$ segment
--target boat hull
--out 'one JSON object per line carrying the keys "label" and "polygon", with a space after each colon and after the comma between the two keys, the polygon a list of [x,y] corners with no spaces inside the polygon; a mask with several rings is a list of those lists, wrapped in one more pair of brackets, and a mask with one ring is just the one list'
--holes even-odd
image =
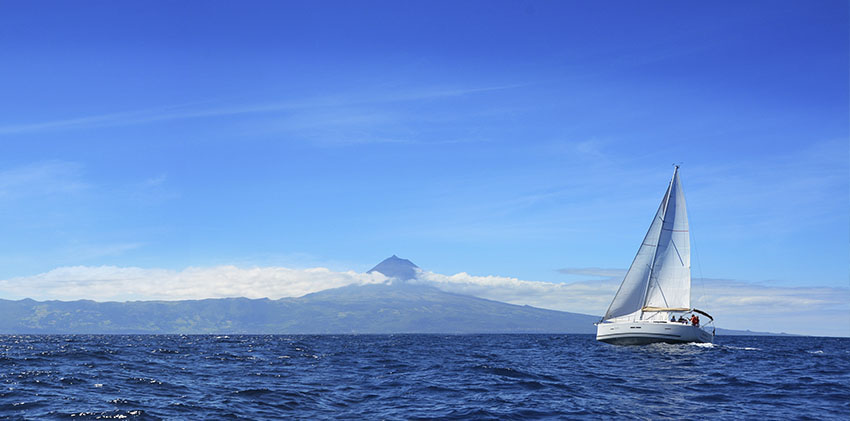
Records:
{"label": "boat hull", "polygon": [[638,345],[654,343],[712,343],[714,336],[712,332],[690,325],[673,322],[661,322],[637,321],[635,322],[605,322],[597,324],[597,340],[615,345]]}

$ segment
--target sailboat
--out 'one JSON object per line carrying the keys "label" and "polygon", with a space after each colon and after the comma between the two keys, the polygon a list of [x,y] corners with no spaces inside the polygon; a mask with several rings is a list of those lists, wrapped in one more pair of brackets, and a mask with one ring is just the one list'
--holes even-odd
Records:
{"label": "sailboat", "polygon": [[[597,340],[611,344],[634,345],[662,342],[669,343],[712,343],[714,338],[713,318],[706,312],[691,307],[690,241],[686,205],[679,175],[679,166],[675,165],[673,176],[647,233],[634,259],[604,317],[597,324]],[[704,325],[699,323],[700,314],[708,319]]]}

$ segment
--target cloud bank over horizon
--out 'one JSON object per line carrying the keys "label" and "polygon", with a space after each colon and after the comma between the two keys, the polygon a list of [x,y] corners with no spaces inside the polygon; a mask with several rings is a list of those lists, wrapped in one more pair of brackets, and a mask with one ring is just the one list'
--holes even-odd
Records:
{"label": "cloud bank over horizon", "polygon": [[[351,285],[386,283],[389,278],[378,272],[335,271],[320,267],[301,269],[281,267],[258,267],[242,268],[231,265],[208,267],[191,267],[181,270],[109,266],[73,266],[61,267],[39,274],[0,280],[0,296],[7,299],[61,300],[66,301],[85,299],[99,301],[180,300],[237,297],[277,299],[302,296],[314,292]],[[701,282],[695,279],[693,305],[711,312],[723,328],[835,336],[850,336],[850,288],[820,287],[789,287],[720,279],[706,279]],[[445,291],[514,304],[578,313],[600,315],[605,311],[620,283],[619,276],[601,276],[618,274],[617,268],[598,271],[575,269],[572,273],[603,278],[566,283],[528,281],[510,277],[473,275],[463,272],[451,275],[420,271],[417,283],[432,285]]]}
{"label": "cloud bank over horizon", "polygon": [[288,297],[297,297],[327,289],[351,285],[360,285],[386,282],[387,278],[381,273],[361,273],[353,271],[340,272],[320,267],[303,269],[294,269],[282,267],[263,267],[241,268],[231,265],[208,267],[191,267],[178,271],[165,269],[109,266],[76,266],[60,267],[41,274],[0,280],[0,294],[6,297],[27,298],[38,300],[75,300],[86,299],[98,301],[169,300],[184,300],[235,297],[278,299]]}

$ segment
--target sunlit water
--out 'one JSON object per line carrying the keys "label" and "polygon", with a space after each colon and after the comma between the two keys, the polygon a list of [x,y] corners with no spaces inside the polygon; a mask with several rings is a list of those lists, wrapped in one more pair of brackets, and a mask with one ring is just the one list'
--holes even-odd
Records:
{"label": "sunlit water", "polygon": [[313,419],[623,419],[850,419],[850,339],[795,337],[719,337],[715,345],[684,345],[614,346],[596,342],[591,335],[512,335],[212,336],[51,336],[0,336],[0,417],[12,419],[99,419],[122,418],[157,419],[257,419],[280,418]]}

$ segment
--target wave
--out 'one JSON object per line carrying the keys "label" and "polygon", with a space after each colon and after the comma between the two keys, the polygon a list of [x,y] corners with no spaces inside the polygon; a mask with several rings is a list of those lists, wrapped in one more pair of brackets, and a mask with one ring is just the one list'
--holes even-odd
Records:
{"label": "wave", "polygon": [[422,335],[250,336],[246,335],[208,336],[4,336],[0,335],[0,379],[6,381],[0,395],[0,418],[25,419],[70,417],[88,419],[122,418],[179,419],[266,419],[284,416],[296,419],[436,419],[458,417],[501,419],[549,418],[634,419],[681,419],[697,413],[712,419],[786,418],[839,419],[850,410],[849,339],[797,337],[722,337],[714,344],[665,345],[622,347],[600,343],[591,335]]}

